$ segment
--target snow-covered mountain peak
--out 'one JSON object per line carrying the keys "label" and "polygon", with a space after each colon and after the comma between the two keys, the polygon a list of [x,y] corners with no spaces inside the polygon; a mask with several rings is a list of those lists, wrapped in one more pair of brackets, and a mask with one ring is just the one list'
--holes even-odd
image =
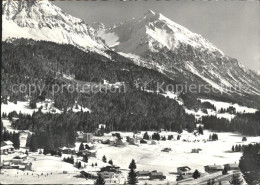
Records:
{"label": "snow-covered mountain peak", "polygon": [[[244,67],[235,59],[229,57],[202,36],[176,23],[160,13],[156,13],[153,11],[149,10],[140,17],[123,22],[116,25],[99,33],[106,43],[116,51],[123,55],[133,59],[136,64],[157,70],[170,77],[182,81],[184,80],[201,83],[206,83],[219,90],[222,92],[233,92],[232,88],[239,93],[243,92],[250,87],[247,93],[250,93],[260,95],[260,79],[255,73]],[[240,88],[242,83],[243,88]]]}
{"label": "snow-covered mountain peak", "polygon": [[36,40],[43,40],[67,44],[71,44],[85,50],[89,50],[104,54],[106,54],[103,51],[108,49],[107,45],[100,38],[96,36],[94,29],[83,21],[68,14],[64,12],[58,7],[54,5],[48,1],[29,0],[23,0],[21,1],[7,1],[3,2],[2,6],[3,28],[3,40],[10,38],[28,38]]}
{"label": "snow-covered mountain peak", "polygon": [[148,51],[156,52],[160,52],[161,49],[166,48],[169,50],[174,51],[183,45],[188,46],[188,45],[203,51],[207,51],[214,52],[219,55],[224,55],[223,52],[214,46],[200,35],[192,32],[186,28],[172,21],[160,13],[156,13],[152,10],[148,10],[142,17],[136,19],[132,19],[116,25],[102,33],[101,37],[102,36],[105,40],[107,44],[112,43],[112,47],[114,47],[116,51],[135,54],[140,55]]}

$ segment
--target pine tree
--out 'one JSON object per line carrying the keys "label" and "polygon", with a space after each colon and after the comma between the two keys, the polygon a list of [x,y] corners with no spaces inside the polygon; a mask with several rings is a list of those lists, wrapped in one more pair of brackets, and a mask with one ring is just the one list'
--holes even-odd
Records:
{"label": "pine tree", "polygon": [[77,168],[80,169],[81,167],[81,162],[78,162]]}
{"label": "pine tree", "polygon": [[243,136],[242,141],[247,141],[247,139],[248,138],[244,137]]}
{"label": "pine tree", "polygon": [[235,147],[235,151],[238,152],[239,150],[239,148],[237,144]]}
{"label": "pine tree", "polygon": [[134,159],[133,158],[129,166],[129,169],[136,169],[136,164]]}
{"label": "pine tree", "polygon": [[226,166],[225,166],[222,172],[223,175],[226,175],[228,171]]}
{"label": "pine tree", "polygon": [[232,151],[235,152],[235,148],[233,144],[232,149]]}
{"label": "pine tree", "polygon": [[149,140],[149,136],[147,132],[145,132],[143,138],[143,139],[148,140]]}
{"label": "pine tree", "polygon": [[135,170],[134,169],[130,169],[130,172],[128,174],[128,184],[131,185],[136,185],[138,182]]}
{"label": "pine tree", "polygon": [[204,134],[203,131],[203,127],[202,129],[201,124],[198,129],[199,134],[203,135]]}
{"label": "pine tree", "polygon": [[235,185],[242,185],[243,183],[243,179],[241,178],[239,174],[233,174],[233,175],[230,181],[229,182],[230,184]]}
{"label": "pine tree", "polygon": [[112,165],[113,165],[113,161],[111,160],[109,160],[108,163]]}
{"label": "pine tree", "polygon": [[242,152],[242,145],[240,143],[239,147],[239,151]]}
{"label": "pine tree", "polygon": [[200,174],[198,170],[194,170],[196,171],[193,173],[193,178],[196,179],[200,177]]}
{"label": "pine tree", "polygon": [[20,134],[19,133],[15,133],[13,136],[13,145],[15,149],[19,149],[20,147]]}
{"label": "pine tree", "polygon": [[88,156],[86,155],[83,156],[83,161],[87,163],[88,163]]}
{"label": "pine tree", "polygon": [[35,152],[37,151],[38,147],[38,143],[37,136],[36,135],[32,135],[31,138],[30,147],[30,151]]}
{"label": "pine tree", "polygon": [[104,180],[100,174],[98,174],[98,177],[94,184],[95,185],[105,185],[105,181]]}
{"label": "pine tree", "polygon": [[80,151],[85,149],[84,146],[83,142],[82,144],[81,142],[79,149]]}
{"label": "pine tree", "polygon": [[102,159],[102,160],[105,164],[107,161],[105,154]]}

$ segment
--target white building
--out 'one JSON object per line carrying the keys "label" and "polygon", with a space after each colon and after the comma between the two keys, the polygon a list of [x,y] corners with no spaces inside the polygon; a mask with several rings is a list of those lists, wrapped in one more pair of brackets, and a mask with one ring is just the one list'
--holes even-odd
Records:
{"label": "white building", "polygon": [[1,154],[5,154],[12,153],[14,150],[13,143],[10,141],[4,141],[2,142],[1,143],[1,148],[0,146],[1,152]]}

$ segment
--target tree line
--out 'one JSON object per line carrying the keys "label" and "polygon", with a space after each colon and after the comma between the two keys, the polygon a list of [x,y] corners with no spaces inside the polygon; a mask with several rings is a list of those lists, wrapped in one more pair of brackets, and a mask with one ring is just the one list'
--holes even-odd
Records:
{"label": "tree line", "polygon": [[230,121],[223,118],[218,118],[215,116],[203,116],[202,119],[202,123],[204,124],[204,128],[207,129],[219,132],[223,131],[228,132],[238,132],[245,135],[256,136],[260,136],[260,111],[253,113],[238,114]]}

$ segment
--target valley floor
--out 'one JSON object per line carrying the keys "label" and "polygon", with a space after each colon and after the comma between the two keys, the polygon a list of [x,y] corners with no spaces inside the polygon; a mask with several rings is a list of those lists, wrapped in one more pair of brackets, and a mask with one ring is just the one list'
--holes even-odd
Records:
{"label": "valley floor", "polygon": [[[120,132],[125,145],[118,147],[102,144],[97,141],[108,139],[113,139],[112,133],[99,137],[95,137],[96,142],[94,142],[96,152],[96,157],[90,157],[88,163],[82,163],[83,168],[79,169],[75,168],[72,164],[66,163],[62,161],[63,157],[71,156],[63,153],[62,157],[46,155],[35,153],[28,153],[32,163],[32,171],[23,171],[12,169],[1,169],[0,183],[5,184],[16,184],[21,183],[28,184],[32,183],[49,184],[93,184],[94,180],[87,180],[83,178],[79,178],[80,171],[93,172],[99,171],[100,168],[109,165],[101,160],[104,154],[108,160],[112,159],[114,164],[120,167],[121,174],[113,179],[108,179],[106,184],[110,184],[113,180],[119,184],[123,184],[127,179],[128,167],[132,159],[136,160],[137,167],[136,171],[146,170],[151,171],[156,170],[163,173],[167,178],[164,180],[151,180],[139,178],[139,184],[149,183],[150,184],[176,184],[177,171],[177,167],[184,166],[189,166],[193,172],[197,169],[203,174],[201,178],[197,179],[188,179],[184,181],[180,181],[179,184],[206,184],[208,179],[212,179],[229,181],[233,172],[231,172],[224,178],[221,173],[207,174],[204,170],[204,166],[209,165],[222,165],[228,163],[238,163],[242,153],[238,152],[231,152],[231,146],[239,144],[247,144],[255,142],[260,142],[260,137],[247,137],[247,141],[242,142],[242,135],[233,133],[217,133],[219,141],[208,141],[209,135],[213,133],[209,131],[204,131],[204,135],[195,136],[194,134],[184,131],[181,135],[181,140],[176,140],[178,133],[174,132],[160,132],[161,136],[173,135],[175,140],[157,141],[153,145],[149,139],[148,144],[142,144],[130,145],[124,141],[127,136],[133,137],[133,133]],[[15,153],[1,156],[1,161],[12,158],[20,152],[25,150],[25,144],[21,144],[21,149]],[[10,122],[4,119],[3,124],[9,129],[11,129]],[[200,153],[190,153],[193,148],[201,149]],[[171,152],[161,152],[165,148],[172,148]],[[144,132],[136,135],[137,138],[143,136]],[[76,143],[75,150],[79,150],[79,143]],[[92,163],[98,166],[91,167]],[[149,136],[154,132],[148,132]],[[24,140],[27,137],[23,135]]]}

